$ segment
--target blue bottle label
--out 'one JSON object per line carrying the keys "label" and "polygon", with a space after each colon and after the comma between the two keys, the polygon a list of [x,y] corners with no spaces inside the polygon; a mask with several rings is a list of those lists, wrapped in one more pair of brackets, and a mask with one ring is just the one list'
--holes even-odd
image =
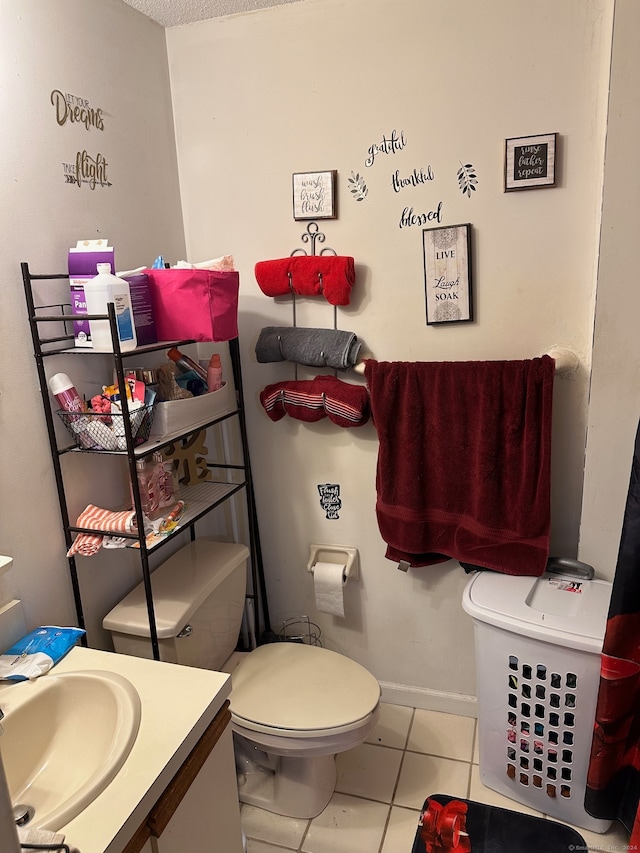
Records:
{"label": "blue bottle label", "polygon": [[129,341],[134,339],[134,329],[132,311],[127,299],[123,296],[115,295],[114,299],[119,336],[121,342]]}

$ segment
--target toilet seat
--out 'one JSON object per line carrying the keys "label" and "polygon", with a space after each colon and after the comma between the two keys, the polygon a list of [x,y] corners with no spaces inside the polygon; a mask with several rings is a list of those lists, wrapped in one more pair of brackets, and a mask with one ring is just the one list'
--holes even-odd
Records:
{"label": "toilet seat", "polygon": [[367,724],[380,699],[380,687],[375,677],[359,664],[342,655],[320,647],[284,642],[261,646],[245,656],[232,674],[231,710],[232,721],[246,730],[287,738],[305,738],[331,736],[357,730]]}

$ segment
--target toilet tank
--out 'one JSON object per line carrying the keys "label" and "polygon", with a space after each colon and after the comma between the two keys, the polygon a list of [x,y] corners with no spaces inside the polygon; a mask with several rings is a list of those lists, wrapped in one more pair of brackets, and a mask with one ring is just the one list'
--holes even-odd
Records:
{"label": "toilet tank", "polygon": [[[219,671],[237,645],[245,603],[248,549],[245,545],[202,538],[187,544],[158,567],[151,575],[151,583],[160,657],[164,661]],[[103,619],[103,627],[112,634],[115,652],[152,659],[149,620],[144,586],[141,582]]]}

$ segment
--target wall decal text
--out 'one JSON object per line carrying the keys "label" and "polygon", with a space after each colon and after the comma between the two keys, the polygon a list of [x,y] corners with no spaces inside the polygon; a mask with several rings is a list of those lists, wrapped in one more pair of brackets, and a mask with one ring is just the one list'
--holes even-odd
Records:
{"label": "wall decal text", "polygon": [[326,518],[330,520],[334,520],[339,518],[338,513],[342,505],[340,498],[340,488],[339,484],[324,484],[317,486],[320,496],[320,505],[326,514]]}
{"label": "wall decal text", "polygon": [[365,166],[369,167],[373,165],[376,157],[381,154],[395,154],[402,150],[406,147],[407,142],[403,131],[398,135],[397,131],[394,129],[388,138],[385,134],[379,143],[371,145],[368,149],[368,155],[365,161]]}
{"label": "wall decal text", "polygon": [[403,189],[407,187],[416,187],[434,180],[434,175],[431,165],[427,165],[426,169],[421,167],[420,169],[414,168],[412,174],[405,177],[401,176],[399,169],[393,174],[391,182],[393,190],[398,194]]}
{"label": "wall decal text", "polygon": [[56,89],[51,92],[51,103],[55,109],[57,123],[62,126],[68,122],[82,124],[88,131],[93,127],[100,131],[104,130],[103,109],[90,107],[88,100]]}
{"label": "wall decal text", "polygon": [[438,204],[436,209],[423,213],[416,214],[413,207],[404,207],[399,223],[399,228],[425,225],[429,222],[436,222],[440,223],[442,220],[442,209],[443,203],[442,199]]}
{"label": "wall decal text", "polygon": [[75,163],[63,163],[65,183],[74,184],[81,188],[84,183],[93,191],[97,186],[105,187],[113,185],[108,181],[107,170],[108,163],[102,154],[98,153],[95,158],[90,156],[86,150],[77,152]]}

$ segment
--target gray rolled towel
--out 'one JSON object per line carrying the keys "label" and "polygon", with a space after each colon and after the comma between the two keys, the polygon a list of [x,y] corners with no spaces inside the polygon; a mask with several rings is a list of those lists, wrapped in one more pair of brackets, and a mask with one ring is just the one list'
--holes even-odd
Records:
{"label": "gray rolled towel", "polygon": [[255,349],[257,361],[261,363],[288,361],[314,367],[329,367],[335,369],[344,369],[352,367],[357,363],[361,345],[354,333],[340,330],[294,327],[266,327],[261,330]]}

